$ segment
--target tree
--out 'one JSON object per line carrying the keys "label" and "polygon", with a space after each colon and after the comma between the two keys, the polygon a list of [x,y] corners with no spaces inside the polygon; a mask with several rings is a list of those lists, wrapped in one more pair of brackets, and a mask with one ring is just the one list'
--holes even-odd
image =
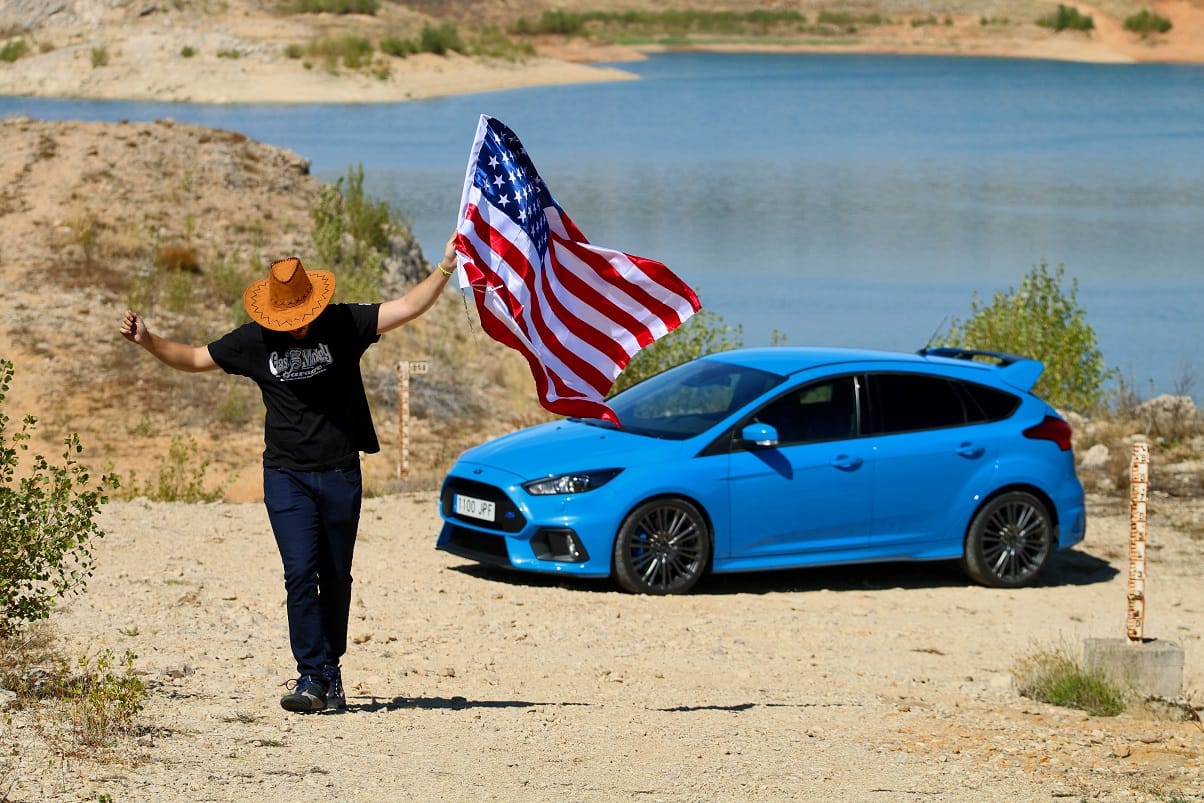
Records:
{"label": "tree", "polygon": [[1023,278],[1019,288],[996,293],[989,304],[983,304],[976,291],[971,304],[971,317],[965,321],[954,319],[947,334],[940,338],[940,345],[1006,352],[1038,359],[1045,364],[1045,370],[1033,391],[1056,407],[1086,413],[1096,410],[1103,400],[1105,384],[1117,371],[1105,368],[1094,330],[1086,321],[1085,314],[1077,299],[1078,281],[1072,281],[1068,291],[1063,288],[1064,268],[1061,264],[1051,272],[1046,262],[1042,261]]}

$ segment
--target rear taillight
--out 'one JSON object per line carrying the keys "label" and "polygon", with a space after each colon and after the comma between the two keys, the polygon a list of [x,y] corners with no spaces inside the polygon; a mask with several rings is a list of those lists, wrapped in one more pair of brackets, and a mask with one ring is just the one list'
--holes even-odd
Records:
{"label": "rear taillight", "polygon": [[1040,423],[1023,431],[1023,435],[1027,438],[1054,441],[1063,452],[1071,449],[1072,428],[1069,423],[1059,417],[1051,416],[1046,416]]}

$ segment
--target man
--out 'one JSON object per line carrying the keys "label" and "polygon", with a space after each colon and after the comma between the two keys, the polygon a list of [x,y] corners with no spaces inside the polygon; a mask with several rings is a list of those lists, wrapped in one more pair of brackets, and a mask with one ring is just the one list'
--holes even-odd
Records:
{"label": "man", "polygon": [[296,257],[273,262],[267,278],[249,285],[243,303],[251,321],[206,346],[191,346],[154,335],[136,312],[126,310],[120,329],[122,335],[174,369],[192,372],[220,369],[255,380],[265,402],[264,501],[283,563],[290,641],[299,676],[280,702],[287,711],[308,712],[346,707],[339,660],[345,654],[352,583],[351,566],[362,495],[359,454],[380,451],[358,365],[364,351],[383,334],[420,316],[435,303],[456,266],[453,235],[435,272],[400,297],[378,304],[330,304],[336,280],[330,271],[307,271]]}

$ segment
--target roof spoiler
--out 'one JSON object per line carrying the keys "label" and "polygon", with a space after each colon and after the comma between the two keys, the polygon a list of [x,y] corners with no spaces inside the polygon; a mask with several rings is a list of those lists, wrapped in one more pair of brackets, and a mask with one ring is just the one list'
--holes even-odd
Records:
{"label": "roof spoiler", "polygon": [[1044,371],[1044,364],[1040,361],[1013,354],[993,351],[952,347],[921,348],[917,353],[926,356],[982,362],[991,361],[999,368],[1001,378],[1009,384],[1025,391],[1030,391]]}

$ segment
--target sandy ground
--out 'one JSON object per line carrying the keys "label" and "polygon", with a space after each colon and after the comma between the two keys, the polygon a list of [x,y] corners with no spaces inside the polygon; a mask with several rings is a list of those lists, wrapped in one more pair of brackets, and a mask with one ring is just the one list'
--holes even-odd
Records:
{"label": "sandy ground", "polygon": [[[865,801],[1204,800],[1204,732],[1198,722],[1172,722],[1134,713],[1106,719],[1021,698],[1013,690],[1009,671],[1018,657],[1062,645],[1076,651],[1085,637],[1124,638],[1128,504],[1095,496],[1088,542],[1059,556],[1042,587],[1007,592],[973,586],[946,565],[890,565],[711,578],[689,597],[651,598],[622,594],[606,583],[572,583],[482,569],[432,548],[438,527],[434,493],[368,499],[356,559],[351,648],[343,663],[350,707],[344,714],[288,715],[277,704],[290,670],[279,563],[261,505],[109,504],[97,573],[88,591],[54,619],[66,650],[132,649],[152,690],[142,720],[147,732],[115,755],[94,760],[52,758],[22,719],[0,726],[14,753],[0,755],[0,787],[14,800],[260,801],[325,800],[830,800]],[[1204,685],[1204,588],[1197,573],[1204,543],[1165,526],[1165,503],[1152,504],[1146,636],[1178,642],[1186,653],[1185,683],[1197,700]],[[1197,521],[1204,510],[1197,500],[1187,504]]]}

